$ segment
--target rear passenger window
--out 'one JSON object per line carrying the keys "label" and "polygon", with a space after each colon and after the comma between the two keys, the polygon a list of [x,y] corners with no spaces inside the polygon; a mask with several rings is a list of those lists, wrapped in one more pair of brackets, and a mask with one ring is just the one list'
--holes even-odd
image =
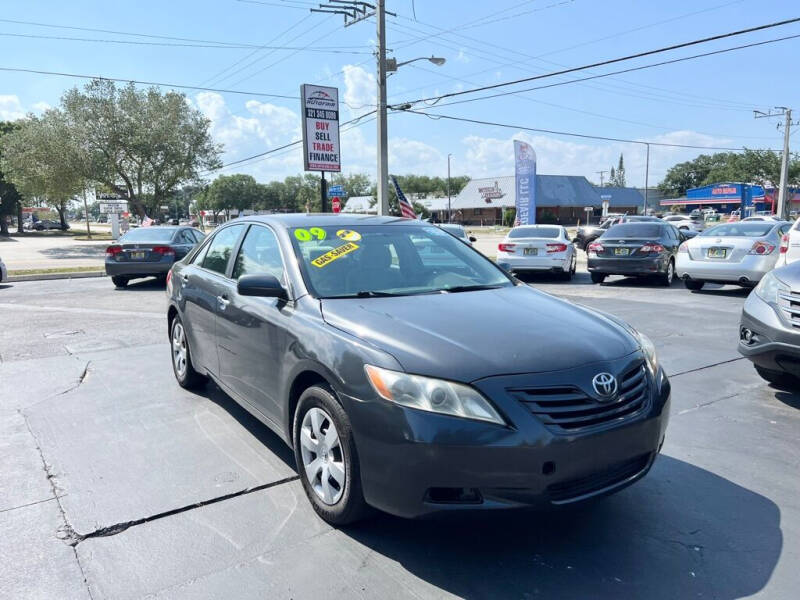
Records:
{"label": "rear passenger window", "polygon": [[242,231],[244,225],[235,225],[226,228],[217,233],[210,243],[202,261],[202,267],[224,275],[233,249]]}
{"label": "rear passenger window", "polygon": [[272,230],[266,227],[253,225],[247,233],[237,256],[232,275],[233,279],[237,279],[243,275],[262,273],[271,274],[283,282],[284,267],[277,240]]}

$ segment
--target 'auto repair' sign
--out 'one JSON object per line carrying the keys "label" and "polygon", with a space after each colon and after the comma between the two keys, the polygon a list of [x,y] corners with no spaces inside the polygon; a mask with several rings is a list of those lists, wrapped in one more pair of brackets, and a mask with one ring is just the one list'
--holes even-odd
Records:
{"label": "'auto repair' sign", "polygon": [[301,102],[304,124],[303,128],[304,170],[309,171],[328,171],[339,172],[341,169],[339,137],[339,114],[338,89],[333,87],[325,87],[304,83],[301,87]]}

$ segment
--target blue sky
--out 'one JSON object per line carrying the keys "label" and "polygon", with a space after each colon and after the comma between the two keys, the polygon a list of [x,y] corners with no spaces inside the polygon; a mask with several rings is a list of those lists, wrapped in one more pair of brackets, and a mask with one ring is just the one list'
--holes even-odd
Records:
{"label": "blue sky", "polygon": [[[349,106],[342,109],[342,120],[363,114],[375,101],[374,20],[344,28],[339,15],[310,14],[310,0],[140,0],[133,2],[39,0],[5,5],[0,24],[0,66],[134,79],[294,96],[303,82],[337,86]],[[433,54],[448,59],[441,68],[424,61],[402,67],[388,82],[390,104],[548,72],[775,21],[800,16],[797,3],[790,0],[674,0],[669,2],[608,0],[497,0],[491,3],[468,0],[387,0],[387,9],[399,15],[387,18],[389,48],[399,61]],[[445,107],[424,108],[430,112],[530,127],[621,138],[709,146],[781,147],[781,136],[772,121],[753,119],[752,109],[793,105],[800,118],[800,80],[795,74],[800,38],[603,79]],[[644,147],[440,120],[409,114],[392,114],[389,121],[390,172],[445,175],[450,152],[453,173],[492,177],[513,173],[512,139],[531,141],[537,151],[540,173],[584,175],[594,180],[624,152],[629,186],[644,184]],[[225,163],[285,144],[300,137],[299,100],[186,90],[189,100],[212,120],[214,137],[225,146]],[[0,119],[13,119],[57,104],[62,93],[82,80],[46,75],[3,72],[0,81]],[[364,119],[364,124],[342,133],[343,170],[375,176],[375,122]],[[224,172],[247,172],[264,182],[302,171],[302,152],[296,148]],[[800,33],[799,23],[631,62],[631,66]],[[697,156],[702,150],[651,148],[650,183],[657,183],[671,164]],[[43,25],[101,29],[109,33],[49,27]],[[293,47],[289,50],[258,49],[264,45]],[[81,42],[50,37],[92,39]],[[218,42],[241,46],[221,48]]]}

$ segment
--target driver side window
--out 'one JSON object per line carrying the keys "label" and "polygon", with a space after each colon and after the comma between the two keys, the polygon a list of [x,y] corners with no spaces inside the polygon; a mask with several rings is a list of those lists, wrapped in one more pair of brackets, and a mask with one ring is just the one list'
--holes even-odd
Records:
{"label": "driver side window", "polygon": [[279,281],[284,282],[284,266],[277,239],[272,230],[264,226],[252,225],[247,233],[237,256],[232,275],[233,280],[238,280],[242,275],[257,274],[269,274],[275,276]]}

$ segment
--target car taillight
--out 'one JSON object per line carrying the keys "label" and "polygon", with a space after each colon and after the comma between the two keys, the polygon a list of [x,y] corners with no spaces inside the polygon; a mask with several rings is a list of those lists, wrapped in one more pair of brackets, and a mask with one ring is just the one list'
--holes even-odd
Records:
{"label": "car taillight", "polygon": [[766,255],[770,254],[775,250],[775,246],[766,242],[758,241],[753,244],[749,254],[753,255]]}
{"label": "car taillight", "polygon": [[566,251],[568,245],[561,243],[548,243],[546,245],[547,249],[547,253],[557,253]]}
{"label": "car taillight", "polygon": [[688,247],[687,242],[682,242],[684,243],[681,243],[678,249],[678,252],[683,253],[688,253]]}
{"label": "car taillight", "polygon": [[157,254],[166,255],[175,255],[175,250],[168,246],[154,246],[150,251]]}
{"label": "car taillight", "polygon": [[587,249],[587,252],[592,253],[601,253],[604,251],[604,247],[599,243],[595,242],[590,244]]}
{"label": "car taillight", "polygon": [[166,285],[169,286],[172,278],[172,271],[170,268],[170,272],[169,270],[166,277]]}
{"label": "car taillight", "polygon": [[502,252],[514,253],[516,244],[510,243],[500,243],[498,246],[498,250]]}
{"label": "car taillight", "polygon": [[779,252],[783,254],[787,253],[788,252],[789,242],[789,234],[784,234],[781,239],[781,242]]}
{"label": "car taillight", "polygon": [[118,254],[122,252],[122,247],[119,245],[112,245],[107,247],[106,252],[106,256],[110,258],[114,258]]}
{"label": "car taillight", "polygon": [[659,253],[664,251],[664,247],[659,244],[644,244],[640,249],[641,252],[650,253]]}

